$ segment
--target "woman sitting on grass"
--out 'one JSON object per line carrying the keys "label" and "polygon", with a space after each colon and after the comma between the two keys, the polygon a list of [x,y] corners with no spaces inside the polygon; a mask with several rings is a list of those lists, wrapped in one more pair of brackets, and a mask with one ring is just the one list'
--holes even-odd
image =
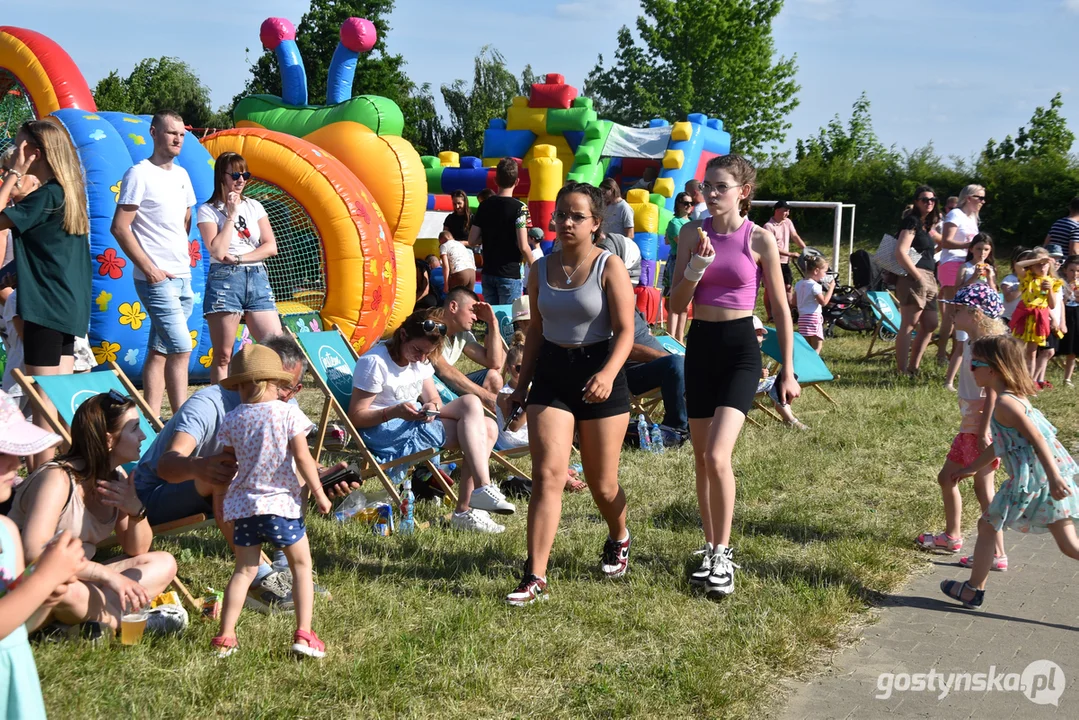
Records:
{"label": "woman sitting on grass", "polygon": [[[124,612],[149,606],[151,600],[166,589],[176,575],[176,563],[171,553],[150,551],[153,536],[145,510],[135,492],[131,479],[120,467],[138,459],[144,435],[139,426],[138,408],[133,400],[114,391],[89,398],[77,409],[71,425],[72,449],[36,470],[18,489],[10,516],[22,532],[26,562],[35,562],[58,532],[67,531],[81,539],[87,560],[93,560],[98,544],[115,532],[126,559],[105,565],[88,561],[50,615],[53,620],[70,625],[92,621],[117,629]],[[146,628],[149,633],[180,632],[187,624],[187,613],[177,605],[165,605],[151,611]]]}

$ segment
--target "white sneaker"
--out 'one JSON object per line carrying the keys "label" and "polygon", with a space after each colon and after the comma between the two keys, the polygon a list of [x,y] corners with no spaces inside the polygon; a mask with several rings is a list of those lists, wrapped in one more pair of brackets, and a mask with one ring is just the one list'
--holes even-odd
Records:
{"label": "white sneaker", "polygon": [[483,533],[498,534],[505,531],[505,527],[493,521],[487,511],[471,508],[464,513],[453,512],[450,522],[452,528],[459,530]]}
{"label": "white sneaker", "polygon": [[693,553],[694,556],[700,555],[704,556],[698,569],[692,572],[689,579],[690,584],[697,586],[705,586],[712,569],[712,560],[713,548],[710,543],[706,543],[702,549]]}
{"label": "white sneaker", "polygon": [[492,484],[476,488],[470,495],[469,504],[471,508],[499,514],[514,514],[516,510],[515,506],[507,500],[500,490]]}
{"label": "white sneaker", "polygon": [[716,546],[712,556],[712,569],[706,581],[706,593],[709,597],[728,596],[734,592],[734,569],[741,567],[731,561],[733,551],[731,547]]}

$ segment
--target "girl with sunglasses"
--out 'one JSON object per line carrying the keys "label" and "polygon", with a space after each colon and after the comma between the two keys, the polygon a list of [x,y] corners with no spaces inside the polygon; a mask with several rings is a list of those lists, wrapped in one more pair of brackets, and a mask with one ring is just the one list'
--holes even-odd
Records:
{"label": "girl with sunglasses", "polygon": [[[940,217],[937,194],[929,185],[916,187],[913,206],[903,215],[895,250],[895,261],[907,271],[896,282],[896,293],[901,311],[900,331],[896,340],[896,360],[898,373],[902,375],[912,374],[918,371],[923,356],[938,322],[937,304],[938,288],[934,274],[935,226]],[[920,254],[919,260],[915,264],[909,254],[912,249]],[[912,334],[916,328],[917,334],[912,341]]]}
{"label": "girl with sunglasses", "polygon": [[678,237],[682,227],[690,220],[694,204],[692,196],[686,192],[682,192],[675,197],[674,210],[674,217],[669,221],[665,236],[665,240],[670,249],[664,268],[663,283],[663,294],[666,299],[668,314],[667,330],[670,335],[680,343],[684,343],[684,334],[688,311],[674,313],[670,306],[670,292],[673,285],[673,277],[678,254]]}
{"label": "girl with sunglasses", "polygon": [[251,176],[245,159],[235,152],[224,152],[216,160],[214,170],[214,190],[208,202],[200,207],[197,215],[198,227],[212,258],[204,295],[203,313],[207,320],[212,344],[211,380],[216,383],[227,376],[238,327],[242,318],[255,342],[283,332],[264,260],[277,254],[276,242],[266,211],[258,201],[243,196]]}
{"label": "girl with sunglasses", "polygon": [[1079,544],[1075,524],[1079,519],[1079,492],[1073,479],[1079,472],[1079,467],[1057,438],[1057,432],[1040,411],[1032,407],[1028,397],[1038,392],[1027,369],[1021,341],[1005,335],[980,338],[972,344],[969,366],[977,385],[997,394],[991,424],[993,443],[951,477],[954,481],[984,471],[998,457],[1010,476],[1001,486],[979,521],[970,579],[965,582],[946,580],[940,584],[942,592],[968,608],[979,609],[983,606],[986,581],[995,561],[994,556],[997,534],[1007,528],[1026,533],[1050,532],[1060,550],[1068,557],[1079,560]]}
{"label": "girl with sunglasses", "polygon": [[[483,405],[476,395],[466,394],[444,405],[434,384],[434,369],[428,358],[440,351],[448,327],[432,316],[433,310],[421,310],[411,314],[385,343],[378,344],[357,360],[348,414],[369,448],[383,463],[432,448],[461,449],[463,457],[458,490],[458,504],[449,524],[456,529],[486,533],[502,533],[506,527],[493,521],[488,513],[512,514],[516,509],[490,481],[490,456],[498,435],[495,421],[485,416]],[[400,464],[389,472],[395,481],[403,479],[408,467]]]}

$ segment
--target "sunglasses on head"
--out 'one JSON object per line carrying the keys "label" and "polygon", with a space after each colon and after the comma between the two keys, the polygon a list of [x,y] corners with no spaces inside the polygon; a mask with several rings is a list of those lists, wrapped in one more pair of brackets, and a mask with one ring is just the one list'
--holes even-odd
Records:
{"label": "sunglasses on head", "polygon": [[437,331],[441,336],[445,336],[447,333],[447,327],[445,323],[439,322],[431,319],[423,320],[422,328],[425,334],[429,334]]}
{"label": "sunglasses on head", "polygon": [[992,366],[990,364],[980,360],[972,359],[970,365],[971,373],[978,368],[989,368]]}
{"label": "sunglasses on head", "polygon": [[250,180],[251,176],[252,176],[250,172],[244,171],[246,172],[232,172],[227,174],[233,179],[231,180],[237,181],[243,178],[245,181]]}
{"label": "sunglasses on head", "polygon": [[106,396],[106,400],[110,402],[110,404],[126,404],[134,400],[115,389],[110,389]]}

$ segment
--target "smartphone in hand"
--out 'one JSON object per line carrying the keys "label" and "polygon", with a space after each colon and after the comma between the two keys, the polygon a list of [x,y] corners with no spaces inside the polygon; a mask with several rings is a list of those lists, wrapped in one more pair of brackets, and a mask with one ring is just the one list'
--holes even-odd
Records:
{"label": "smartphone in hand", "polygon": [[334,471],[322,477],[320,481],[323,490],[327,491],[340,483],[344,482],[350,485],[353,483],[362,483],[362,479],[358,472],[351,465]]}

